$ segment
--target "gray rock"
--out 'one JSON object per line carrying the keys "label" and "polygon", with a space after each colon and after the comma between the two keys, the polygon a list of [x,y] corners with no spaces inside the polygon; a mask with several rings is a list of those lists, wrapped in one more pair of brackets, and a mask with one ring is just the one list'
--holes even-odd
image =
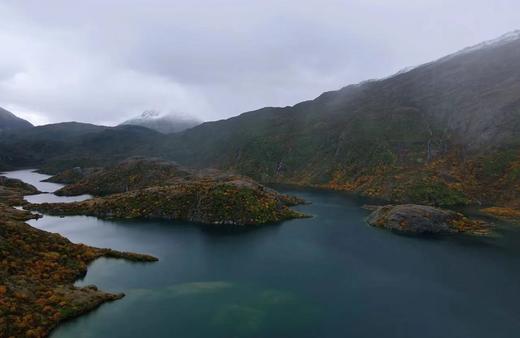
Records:
{"label": "gray rock", "polygon": [[385,228],[402,232],[419,234],[426,233],[457,232],[462,231],[459,224],[471,224],[470,221],[461,214],[456,212],[422,205],[407,204],[405,205],[390,205],[378,207],[368,218],[367,222],[371,225]]}

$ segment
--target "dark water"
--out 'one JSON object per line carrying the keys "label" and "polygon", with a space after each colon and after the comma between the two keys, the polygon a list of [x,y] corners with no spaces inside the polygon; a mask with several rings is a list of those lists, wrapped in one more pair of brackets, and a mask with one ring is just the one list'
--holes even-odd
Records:
{"label": "dark water", "polygon": [[282,338],[299,337],[394,337],[398,338],[437,337],[518,337],[520,333],[520,230],[506,223],[499,227],[497,236],[490,238],[455,236],[420,238],[401,236],[365,225],[363,220],[367,212],[360,207],[364,201],[339,193],[305,190],[286,190],[313,203],[297,208],[315,216],[310,219],[294,220],[244,233],[219,233],[189,224],[146,221],[119,222],[103,221],[88,217],[45,218],[30,222],[33,226],[64,235],[73,241],[98,246],[153,254],[160,258],[159,263],[139,264],[118,260],[100,259],[93,263],[85,279],[77,284],[96,284],[102,289],[127,293],[124,299],[101,306],[98,310],[62,325],[53,333],[52,338],[111,337],[278,337]]}

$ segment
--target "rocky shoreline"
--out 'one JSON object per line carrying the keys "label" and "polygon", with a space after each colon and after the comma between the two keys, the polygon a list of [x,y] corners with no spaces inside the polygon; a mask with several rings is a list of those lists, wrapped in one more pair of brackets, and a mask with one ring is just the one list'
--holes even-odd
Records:
{"label": "rocky shoreline", "polygon": [[46,337],[59,323],[86,313],[106,302],[120,299],[124,294],[114,294],[101,291],[94,286],[74,287],[75,281],[86,274],[88,264],[100,257],[120,258],[136,262],[151,262],[158,260],[152,256],[91,247],[81,244],[74,244],[62,236],[33,228],[24,222],[38,216],[27,211],[14,209],[14,206],[24,204],[23,195],[38,193],[36,188],[17,180],[0,177],[0,332],[2,337]]}

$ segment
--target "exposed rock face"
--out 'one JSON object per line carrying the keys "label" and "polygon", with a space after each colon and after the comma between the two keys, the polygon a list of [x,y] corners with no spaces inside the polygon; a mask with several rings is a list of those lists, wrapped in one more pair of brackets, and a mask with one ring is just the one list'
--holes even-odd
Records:
{"label": "exposed rock face", "polygon": [[409,204],[403,205],[390,205],[378,207],[373,212],[366,221],[371,225],[401,232],[417,234],[434,233],[445,233],[466,232],[476,234],[483,234],[487,233],[488,229],[483,222],[471,220],[459,213],[453,211],[436,208],[428,206]]}
{"label": "exposed rock face", "polygon": [[103,292],[92,286],[80,288],[74,286],[74,281],[86,273],[88,264],[99,257],[125,258],[134,261],[148,262],[158,260],[151,256],[120,252],[109,249],[99,249],[80,244],[74,244],[62,236],[33,228],[23,222],[36,216],[26,211],[17,210],[12,207],[22,200],[24,194],[37,192],[35,188],[20,181],[0,177],[0,337],[46,337],[59,322],[78,316],[95,308],[105,302],[122,298],[124,294],[114,294]]}

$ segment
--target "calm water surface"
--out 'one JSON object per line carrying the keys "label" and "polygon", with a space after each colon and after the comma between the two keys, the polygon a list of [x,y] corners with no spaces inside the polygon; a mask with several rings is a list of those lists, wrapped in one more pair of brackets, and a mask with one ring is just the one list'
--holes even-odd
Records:
{"label": "calm water surface", "polygon": [[[29,222],[35,227],[62,234],[71,240],[97,246],[152,254],[160,258],[158,263],[142,264],[110,259],[99,259],[92,264],[86,277],[78,285],[95,284],[105,290],[126,293],[125,299],[101,306],[98,310],[62,325],[53,333],[52,338],[111,337],[226,337],[278,337],[282,338],[333,337],[460,338],[519,337],[520,329],[520,230],[514,226],[502,223],[493,238],[455,236],[420,238],[401,236],[368,226],[363,222],[368,212],[361,208],[362,200],[340,193],[306,190],[284,190],[313,203],[296,208],[315,217],[309,219],[293,220],[243,233],[220,233],[190,224],[147,221],[106,221],[81,216],[60,218],[48,216]],[[38,176],[26,172],[23,179],[39,187]]]}
{"label": "calm water surface", "polygon": [[48,182],[43,182],[43,180],[47,179],[51,176],[38,173],[33,169],[29,170],[21,170],[4,173],[2,175],[12,178],[19,179],[36,187],[43,194],[30,195],[23,198],[27,201],[33,203],[41,203],[46,202],[53,203],[77,201],[82,201],[93,197],[89,195],[83,195],[71,197],[55,196],[57,195],[51,194],[63,186],[64,185]]}

